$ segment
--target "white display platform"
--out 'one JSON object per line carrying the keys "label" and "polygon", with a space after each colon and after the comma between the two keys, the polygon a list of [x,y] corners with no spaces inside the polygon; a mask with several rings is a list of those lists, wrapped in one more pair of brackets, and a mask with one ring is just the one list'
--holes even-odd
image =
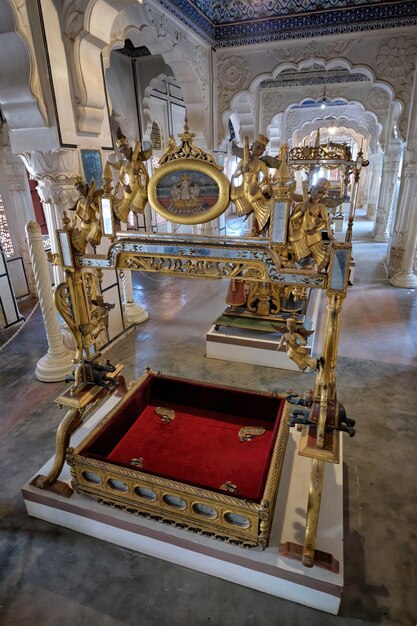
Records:
{"label": "white display platform", "polygon": [[[279,555],[279,545],[288,541],[303,544],[311,460],[297,454],[299,433],[292,427],[288,442],[270,539],[270,547],[263,551],[258,548],[244,549],[212,539],[104,506],[86,496],[74,494],[69,498],[33,487],[28,483],[21,489],[29,515],[100,539],[266,593],[334,614],[338,614],[343,584],[343,501],[342,462],[338,465],[326,464],[316,549],[332,554],[341,566],[337,574],[318,567],[306,568],[299,561]],[[77,445],[118,400],[111,397],[72,437],[71,446]],[[59,479],[70,483],[70,469],[66,464]],[[51,459],[36,474],[47,474],[52,463]]]}
{"label": "white display platform", "polygon": [[[290,370],[299,371],[298,367],[287,355],[285,345],[279,346],[281,336],[279,332],[273,333],[247,329],[222,326],[217,331],[215,324],[210,327],[206,335],[206,357],[230,361]],[[309,330],[316,330],[321,298],[321,290],[316,289],[311,292],[306,314],[305,328]],[[312,354],[316,332],[308,337],[308,343],[306,347]]]}

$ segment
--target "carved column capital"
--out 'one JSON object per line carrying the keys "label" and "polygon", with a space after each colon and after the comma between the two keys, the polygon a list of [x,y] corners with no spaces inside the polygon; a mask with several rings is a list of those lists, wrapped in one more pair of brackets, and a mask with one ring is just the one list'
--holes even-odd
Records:
{"label": "carved column capital", "polygon": [[73,177],[80,174],[80,167],[79,152],[75,149],[63,149],[44,152],[32,152],[24,153],[19,155],[24,162],[32,178],[38,182],[38,192],[42,202],[57,205],[64,207],[69,204],[74,204],[79,195],[73,184]]}

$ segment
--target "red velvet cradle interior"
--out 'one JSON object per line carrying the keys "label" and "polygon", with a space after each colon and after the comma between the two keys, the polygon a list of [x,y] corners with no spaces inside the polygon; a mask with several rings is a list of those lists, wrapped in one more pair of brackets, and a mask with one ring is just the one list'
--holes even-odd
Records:
{"label": "red velvet cradle interior", "polygon": [[[261,500],[282,413],[284,401],[276,396],[212,386],[158,375],[150,374],[145,380],[95,435],[81,452],[82,456],[104,460],[113,464],[135,469],[131,459],[144,458],[140,471],[220,492],[221,484],[229,481],[238,487],[236,496],[257,502]],[[266,433],[249,441],[241,442],[238,435],[239,430],[245,426],[263,427]],[[156,407],[172,408],[175,412],[175,419],[165,424],[155,412]]]}

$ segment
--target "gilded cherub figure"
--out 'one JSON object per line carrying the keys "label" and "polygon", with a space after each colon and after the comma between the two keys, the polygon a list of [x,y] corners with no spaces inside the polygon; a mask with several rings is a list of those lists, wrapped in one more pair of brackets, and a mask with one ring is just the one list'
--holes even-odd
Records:
{"label": "gilded cherub figure", "polygon": [[288,357],[296,364],[301,371],[305,371],[308,367],[316,371],[322,363],[321,359],[311,357],[306,347],[307,341],[304,336],[297,332],[296,331],[296,318],[289,317],[286,322],[288,332],[283,334],[278,345],[278,350],[285,343]]}
{"label": "gilded cherub figure", "polygon": [[75,188],[79,191],[80,197],[76,204],[70,209],[73,213],[71,242],[78,253],[84,254],[88,243],[95,247],[99,245],[102,237],[102,231],[100,219],[97,215],[99,211],[98,199],[102,192],[97,190],[94,182],[90,185],[87,184],[84,178],[80,176],[75,176],[73,180]]}
{"label": "gilded cherub figure", "polygon": [[[148,199],[148,195],[147,188],[149,180],[149,176],[144,162],[149,159],[152,153],[152,148],[145,150],[141,150],[141,143],[137,140],[134,150],[130,147],[128,140],[119,127],[117,130],[117,137],[116,144],[123,158],[115,163],[109,162],[111,166],[119,172],[119,177],[114,194],[115,198],[113,207],[116,215],[122,222],[126,222],[130,211],[139,213],[143,213]],[[121,188],[123,191],[123,198],[117,198],[117,194]]]}
{"label": "gilded cherub figure", "polygon": [[[253,211],[255,219],[253,227],[254,233],[259,234],[265,229],[270,218],[274,205],[273,193],[268,171],[268,165],[262,156],[269,141],[265,136],[260,134],[249,149],[248,138],[245,136],[245,144],[243,149],[233,144],[232,153],[241,158],[237,168],[232,177],[230,199],[236,206],[239,215],[250,215]],[[235,180],[242,175],[242,184],[236,185]]]}
{"label": "gilded cherub figure", "polygon": [[289,239],[295,260],[304,264],[307,259],[312,256],[319,272],[325,268],[329,260],[327,247],[322,240],[322,231],[326,229],[329,239],[333,239],[327,207],[333,205],[335,199],[325,198],[330,184],[327,179],[321,178],[311,189],[308,195],[306,182],[303,183],[303,197],[290,190],[290,198],[299,201],[294,208],[289,218]]}

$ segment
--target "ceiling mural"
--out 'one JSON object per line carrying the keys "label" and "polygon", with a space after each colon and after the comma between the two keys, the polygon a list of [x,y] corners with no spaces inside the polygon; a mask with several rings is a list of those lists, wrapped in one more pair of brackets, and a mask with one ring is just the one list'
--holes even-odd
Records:
{"label": "ceiling mural", "polygon": [[262,42],[378,29],[417,24],[417,0],[382,2],[375,0],[195,0],[159,0],[160,4],[189,26],[214,47],[220,47],[249,44]]}

